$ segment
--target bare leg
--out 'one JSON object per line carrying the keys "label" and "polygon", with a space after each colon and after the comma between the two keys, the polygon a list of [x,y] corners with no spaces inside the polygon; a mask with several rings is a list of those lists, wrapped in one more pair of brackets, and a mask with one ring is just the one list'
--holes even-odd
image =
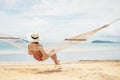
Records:
{"label": "bare leg", "polygon": [[57,59],[57,55],[56,57],[55,50],[53,49],[50,49],[46,50],[46,53],[50,53],[48,54],[53,61],[54,61],[55,65],[60,65],[59,61]]}
{"label": "bare leg", "polygon": [[54,61],[55,65],[60,65],[59,60],[58,62],[57,58],[56,54],[55,54],[51,56],[51,59]]}

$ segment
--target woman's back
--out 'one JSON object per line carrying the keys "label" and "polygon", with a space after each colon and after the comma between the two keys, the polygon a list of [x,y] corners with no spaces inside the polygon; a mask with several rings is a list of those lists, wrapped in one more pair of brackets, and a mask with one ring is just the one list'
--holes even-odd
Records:
{"label": "woman's back", "polygon": [[34,42],[33,44],[33,42],[28,45],[29,53],[30,54],[32,54],[36,60],[41,61],[42,61],[42,55],[40,50],[40,46],[42,45],[39,44]]}
{"label": "woman's back", "polygon": [[40,44],[36,43],[30,43],[28,46],[28,47],[30,51],[30,53],[34,54],[34,52],[39,52],[40,50],[39,46],[40,48]]}

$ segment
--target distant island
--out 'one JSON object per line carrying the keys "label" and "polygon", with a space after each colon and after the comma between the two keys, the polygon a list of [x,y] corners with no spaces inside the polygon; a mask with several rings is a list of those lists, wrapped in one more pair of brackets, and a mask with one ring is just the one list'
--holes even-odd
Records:
{"label": "distant island", "polygon": [[90,43],[120,43],[120,42],[116,42],[103,40],[95,40]]}

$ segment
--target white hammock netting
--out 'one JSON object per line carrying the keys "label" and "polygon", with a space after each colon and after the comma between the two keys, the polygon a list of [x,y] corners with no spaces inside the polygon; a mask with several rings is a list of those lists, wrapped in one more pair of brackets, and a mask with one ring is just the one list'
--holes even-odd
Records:
{"label": "white hammock netting", "polygon": [[[78,43],[85,41],[94,34],[100,30],[105,28],[112,24],[113,23],[119,20],[120,20],[120,19],[117,19],[115,20],[110,23],[98,28],[88,32],[81,34],[78,35],[64,40],[65,41],[59,42],[59,43],[54,45],[54,46],[51,47],[54,48],[56,52],[58,52],[62,50],[63,50],[63,49]],[[0,40],[2,40],[11,44],[14,46],[18,47],[19,48],[27,51],[27,48],[28,42],[25,41],[25,40],[18,38],[9,36],[9,35],[4,34],[0,33]]]}

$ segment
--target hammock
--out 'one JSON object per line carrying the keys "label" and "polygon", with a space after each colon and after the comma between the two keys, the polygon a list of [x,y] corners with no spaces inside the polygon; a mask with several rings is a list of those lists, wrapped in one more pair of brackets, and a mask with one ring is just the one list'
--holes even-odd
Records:
{"label": "hammock", "polygon": [[75,36],[64,40],[64,41],[57,44],[56,45],[54,48],[56,52],[58,52],[62,50],[63,50],[63,49],[68,47],[79,43],[87,40],[88,39],[97,32],[101,30],[102,29],[106,28],[107,27],[113,23],[119,20],[120,20],[120,18],[119,18],[115,20],[110,23],[98,28],[88,32],[81,34]]}
{"label": "hammock", "polygon": [[[98,28],[88,32],[81,34],[78,35],[70,38],[68,38],[61,42],[53,46],[52,48],[54,48],[56,52],[58,52],[68,47],[79,43],[85,41],[94,34],[100,30],[105,28],[112,24],[113,23],[119,20],[120,20],[120,18],[118,19],[117,19],[113,21],[110,23]],[[27,48],[28,42],[23,39],[9,36],[9,35],[4,34],[0,34],[0,40],[3,40],[9,43],[9,44],[13,44],[12,45],[24,50],[27,51]]]}
{"label": "hammock", "polygon": [[20,49],[27,51],[27,48],[28,42],[23,39],[10,36],[6,34],[0,33],[0,41],[6,42],[9,43],[9,44],[14,46]]}

